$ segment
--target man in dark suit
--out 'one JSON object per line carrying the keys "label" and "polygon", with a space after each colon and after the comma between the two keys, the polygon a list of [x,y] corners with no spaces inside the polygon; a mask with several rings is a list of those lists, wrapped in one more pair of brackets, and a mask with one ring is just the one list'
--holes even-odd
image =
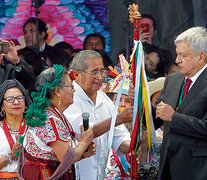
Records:
{"label": "man in dark suit", "polygon": [[2,42],[7,43],[8,47],[7,50],[8,51],[3,54],[0,53],[0,84],[9,79],[14,79],[14,78],[21,82],[24,87],[30,92],[33,90],[34,81],[35,81],[32,69],[27,62],[26,62],[22,59],[18,57],[17,51],[16,51],[14,42],[12,41],[8,41],[0,39],[1,44]]}
{"label": "man in dark suit", "polygon": [[[205,28],[199,27],[195,27],[187,30],[178,36],[175,41],[177,56],[175,61],[178,65],[180,71],[168,76],[165,81],[164,87],[160,95],[156,101],[154,117],[155,126],[159,127],[163,121],[164,123],[164,135],[161,152],[159,175],[158,179],[167,180],[203,180],[207,179],[207,99],[207,32]],[[130,96],[133,92],[133,88],[130,92]],[[190,84],[188,89],[186,84]]]}
{"label": "man in dark suit", "polygon": [[[43,69],[47,68],[46,59],[49,53],[54,50],[54,47],[50,46],[45,42],[48,36],[47,30],[46,23],[40,19],[37,19],[37,20],[34,18],[30,18],[25,22],[23,26],[24,38],[26,46],[25,48],[21,49],[18,51],[18,55],[23,56],[23,57],[32,67],[36,76],[38,76]],[[37,39],[36,25],[37,21],[38,21],[38,37]]]}

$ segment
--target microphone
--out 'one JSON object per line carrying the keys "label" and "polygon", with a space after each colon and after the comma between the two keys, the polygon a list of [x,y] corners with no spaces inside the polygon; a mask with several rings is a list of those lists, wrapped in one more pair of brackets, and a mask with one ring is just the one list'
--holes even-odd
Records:
{"label": "microphone", "polygon": [[[89,118],[90,114],[88,112],[84,112],[82,113],[83,123],[84,131],[86,131],[88,129],[89,125]],[[86,153],[88,151],[88,147],[85,151]]]}
{"label": "microphone", "polygon": [[90,114],[87,112],[83,112],[82,115],[83,121],[84,131],[86,131],[88,129],[89,125],[89,118]]}

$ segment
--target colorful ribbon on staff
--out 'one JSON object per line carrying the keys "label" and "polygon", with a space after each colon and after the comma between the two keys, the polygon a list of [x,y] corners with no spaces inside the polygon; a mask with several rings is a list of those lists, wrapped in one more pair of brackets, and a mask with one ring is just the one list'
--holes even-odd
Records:
{"label": "colorful ribbon on staff", "polygon": [[[135,75],[136,75],[135,80],[135,92],[134,101],[133,122],[133,128],[130,146],[129,151],[130,152],[138,153],[139,148],[140,146],[142,130],[142,122],[144,118],[146,122],[147,132],[149,150],[151,147],[151,136],[154,140],[155,138],[155,132],[152,115],[151,114],[151,108],[150,97],[149,88],[145,71],[144,56],[144,54],[142,44],[140,41],[135,41],[134,44],[134,48],[131,57],[131,63],[135,58],[135,64],[136,68],[132,68],[136,70],[136,72],[132,72],[134,76]],[[117,97],[115,104],[115,109],[113,114],[112,115],[112,120],[109,133],[109,136],[107,148],[110,150],[112,145],[114,130],[116,119],[118,113],[118,109],[124,82],[128,71],[130,66],[126,69],[126,71],[122,81]]]}
{"label": "colorful ribbon on staff", "polygon": [[151,112],[151,108],[150,97],[149,88],[145,71],[144,54],[142,44],[140,41],[134,41],[134,51],[133,49],[132,57],[135,62],[133,62],[135,67],[137,68],[130,68],[135,70],[135,72],[131,72],[134,74],[132,75],[136,75],[135,80],[135,93],[134,100],[133,121],[133,128],[130,146],[129,151],[130,153],[134,152],[136,155],[138,152],[140,147],[142,131],[142,125],[143,119],[145,119],[147,130],[148,146],[150,150],[151,146],[151,136],[154,140],[155,138],[155,132],[152,115]]}

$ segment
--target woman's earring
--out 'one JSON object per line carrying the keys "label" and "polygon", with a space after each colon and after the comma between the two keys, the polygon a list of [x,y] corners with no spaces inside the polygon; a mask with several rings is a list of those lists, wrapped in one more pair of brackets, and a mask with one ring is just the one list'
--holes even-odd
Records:
{"label": "woman's earring", "polygon": [[4,110],[1,110],[0,114],[3,118],[6,114]]}
{"label": "woman's earring", "polygon": [[58,103],[58,107],[61,103],[61,97],[59,97]]}

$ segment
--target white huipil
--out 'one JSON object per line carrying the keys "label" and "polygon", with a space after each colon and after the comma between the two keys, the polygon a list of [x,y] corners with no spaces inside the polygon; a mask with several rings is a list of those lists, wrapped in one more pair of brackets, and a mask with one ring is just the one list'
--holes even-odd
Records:
{"label": "white huipil", "polygon": [[[10,153],[11,151],[9,143],[7,138],[4,132],[3,128],[3,124],[1,122],[0,124],[0,147],[1,145],[0,152],[0,157],[4,156]],[[17,161],[12,161],[12,163],[10,164],[6,164],[8,165],[0,169],[0,172],[16,172],[17,168],[17,163],[18,165]],[[14,132],[10,131],[12,139],[14,140],[14,143],[16,143],[16,138],[14,137],[19,135],[19,132]]]}

